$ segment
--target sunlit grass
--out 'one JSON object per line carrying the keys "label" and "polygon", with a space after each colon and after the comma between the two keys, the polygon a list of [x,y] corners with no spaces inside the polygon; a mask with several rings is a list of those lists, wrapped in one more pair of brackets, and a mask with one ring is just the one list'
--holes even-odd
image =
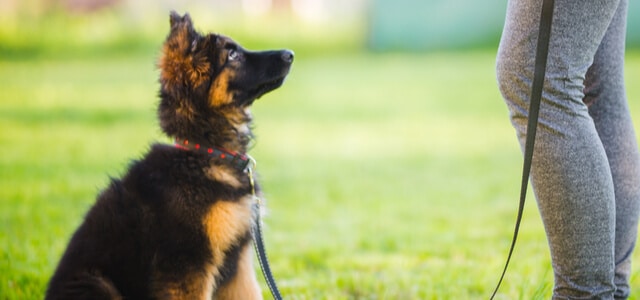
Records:
{"label": "sunlit grass", "polygon": [[[503,266],[515,216],[521,158],[507,112],[495,84],[493,51],[450,54],[404,55],[354,54],[328,57],[298,55],[291,76],[282,88],[257,101],[254,108],[256,143],[251,153],[258,161],[258,171],[270,205],[265,235],[273,270],[287,299],[483,299],[489,296]],[[130,159],[139,158],[153,141],[168,142],[157,127],[155,112],[157,88],[154,56],[82,60],[26,60],[19,62],[0,61],[0,246],[0,299],[41,299],[48,280],[68,240],[98,192],[113,177],[123,174]],[[528,201],[520,239],[499,299],[545,299],[550,297],[552,277],[544,232],[533,200]],[[631,52],[627,63],[628,81],[635,83],[640,77],[640,52]],[[640,120],[640,85],[627,84],[635,121]],[[640,294],[640,267],[635,266],[632,285],[636,295]]]}

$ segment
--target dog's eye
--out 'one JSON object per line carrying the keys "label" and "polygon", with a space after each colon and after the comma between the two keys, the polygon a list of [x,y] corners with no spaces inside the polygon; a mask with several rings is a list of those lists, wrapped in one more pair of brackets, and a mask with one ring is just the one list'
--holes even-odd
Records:
{"label": "dog's eye", "polygon": [[233,61],[237,60],[241,58],[241,55],[237,50],[231,49],[228,52],[228,60]]}

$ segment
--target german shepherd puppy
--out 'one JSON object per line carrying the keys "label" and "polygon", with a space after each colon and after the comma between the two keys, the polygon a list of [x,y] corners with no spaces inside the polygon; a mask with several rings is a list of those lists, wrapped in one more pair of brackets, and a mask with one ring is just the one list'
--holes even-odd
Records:
{"label": "german shepherd puppy", "polygon": [[158,110],[161,127],[166,134],[176,139],[176,145],[154,144],[142,159],[132,162],[127,173],[120,179],[116,179],[101,193],[72,238],[48,286],[45,299],[262,299],[252,265],[251,232],[257,212],[254,205],[255,187],[247,172],[250,161],[245,154],[252,135],[250,131],[250,107],[255,100],[283,84],[293,62],[293,52],[288,50],[256,52],[247,51],[228,37],[215,34],[202,35],[195,30],[188,14],[181,16],[172,11],[170,18],[170,32],[163,46],[159,62],[161,99]]}

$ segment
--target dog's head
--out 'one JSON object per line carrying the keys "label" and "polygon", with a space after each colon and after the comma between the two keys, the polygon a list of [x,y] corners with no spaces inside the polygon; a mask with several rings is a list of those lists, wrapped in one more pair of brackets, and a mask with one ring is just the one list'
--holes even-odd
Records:
{"label": "dog's head", "polygon": [[246,50],[229,38],[221,35],[213,34],[202,35],[195,30],[189,14],[181,16],[173,11],[170,16],[170,32],[164,44],[159,62],[161,84],[159,114],[161,127],[169,136],[178,136],[220,146],[247,133],[241,132],[250,120],[248,108],[256,99],[280,86],[289,72],[293,59],[293,51],[287,50],[254,52]]}

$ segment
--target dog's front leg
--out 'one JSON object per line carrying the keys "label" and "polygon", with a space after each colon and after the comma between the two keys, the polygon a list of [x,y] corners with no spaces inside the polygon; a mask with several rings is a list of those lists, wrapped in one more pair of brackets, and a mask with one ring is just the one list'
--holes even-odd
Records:
{"label": "dog's front leg", "polygon": [[235,276],[227,283],[219,287],[214,296],[214,299],[219,300],[245,299],[249,300],[258,299],[258,300],[263,299],[261,291],[255,275],[255,272],[253,266],[252,245],[251,243],[247,243],[242,250],[239,258],[237,272]]}
{"label": "dog's front leg", "polygon": [[209,300],[215,288],[215,282],[213,272],[207,271],[209,272],[197,272],[178,279],[170,274],[155,274],[152,286],[152,298],[156,299],[171,300]]}

